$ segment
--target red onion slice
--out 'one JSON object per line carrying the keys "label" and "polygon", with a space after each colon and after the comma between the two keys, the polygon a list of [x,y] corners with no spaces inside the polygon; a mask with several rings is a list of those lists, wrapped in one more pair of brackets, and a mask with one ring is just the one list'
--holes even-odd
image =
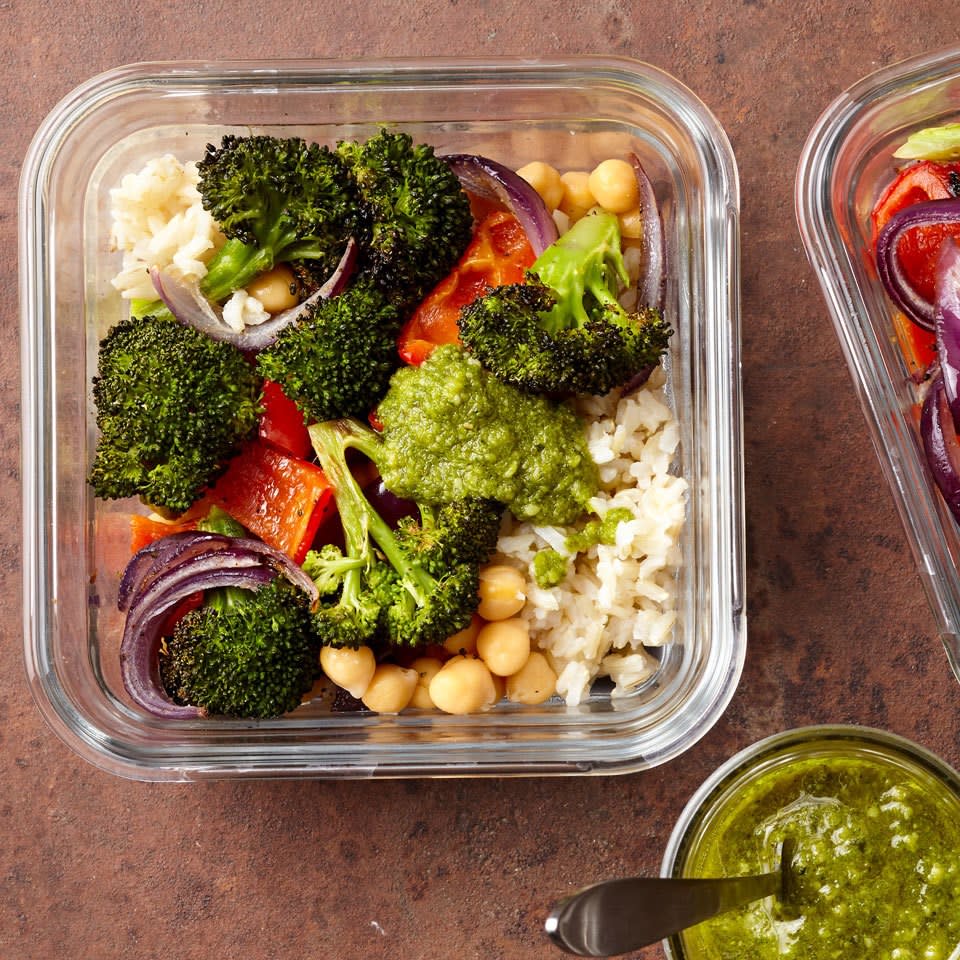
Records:
{"label": "red onion slice", "polygon": [[182,601],[197,592],[228,586],[257,590],[280,574],[306,592],[313,604],[318,598],[316,586],[301,568],[285,555],[256,540],[203,533],[182,533],[166,537],[142,549],[130,561],[121,582],[119,605],[128,611],[120,648],[121,674],[124,686],[133,701],[152,714],[167,719],[188,719],[203,716],[196,707],[176,705],[167,695],[160,680],[157,654],[161,630],[169,613]]}
{"label": "red onion slice", "polygon": [[948,239],[942,244],[936,272],[934,320],[938,359],[946,395],[955,423],[960,424],[960,338],[960,247],[952,240]]}
{"label": "red onion slice", "polygon": [[275,572],[262,566],[233,570],[216,570],[205,576],[192,575],[188,564],[181,579],[164,592],[161,599],[139,615],[128,617],[120,649],[121,675],[125,690],[134,702],[152,714],[165,719],[195,719],[205,715],[199,707],[175,704],[164,689],[160,678],[157,652],[160,640],[160,633],[167,616],[176,605],[201,589],[229,586],[255,590],[269,582],[276,576]]}
{"label": "red onion slice", "polygon": [[497,162],[481,156],[465,154],[455,154],[442,157],[455,173],[466,191],[497,204],[515,215],[523,228],[535,256],[539,255],[557,239],[558,231],[554,220],[539,194],[521,177],[513,171]]}
{"label": "red onion slice", "polygon": [[126,611],[132,598],[153,575],[195,546],[213,542],[214,549],[223,538],[217,535],[200,531],[183,531],[162,537],[143,547],[130,559],[124,571],[119,585],[117,603],[119,611]]}
{"label": "red onion slice", "polygon": [[928,301],[911,284],[903,269],[898,253],[898,246],[905,233],[912,229],[936,225],[955,224],[960,234],[960,199],[947,199],[926,201],[908,206],[892,216],[879,233],[876,249],[878,275],[888,295],[895,305],[914,322],[923,328],[932,331],[935,327],[935,304]]}
{"label": "red onion slice", "polygon": [[942,377],[938,377],[931,385],[922,407],[920,429],[926,458],[935,482],[954,517],[960,522],[960,445]]}
{"label": "red onion slice", "polygon": [[298,305],[275,315],[261,324],[250,325],[238,332],[223,320],[222,308],[211,304],[203,294],[198,283],[182,281],[155,267],[150,270],[151,279],[159,297],[179,322],[196,329],[215,340],[229,342],[244,351],[259,351],[273,344],[281,330],[294,323],[320,299],[328,299],[341,293],[346,286],[355,268],[357,257],[357,244],[351,236],[334,272],[315,293]]}
{"label": "red onion slice", "polygon": [[662,309],[664,304],[666,275],[666,256],[664,234],[659,207],[653,187],[638,157],[631,152],[629,159],[633,167],[639,190],[643,246],[643,258],[637,286],[638,302],[643,305]]}

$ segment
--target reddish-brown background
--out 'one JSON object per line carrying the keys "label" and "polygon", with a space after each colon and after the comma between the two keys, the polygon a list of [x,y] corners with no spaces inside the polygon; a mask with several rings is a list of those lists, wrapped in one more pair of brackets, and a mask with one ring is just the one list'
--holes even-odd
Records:
{"label": "reddish-brown background", "polygon": [[[905,539],[877,462],[823,302],[802,252],[793,212],[793,173],[806,133],[822,109],[845,87],[876,68],[957,40],[942,3],[738,0],[596,0],[591,4],[447,0],[284,3],[269,0],[99,3],[0,2],[0,297],[4,335],[0,341],[0,520],[0,956],[2,960],[202,958],[261,960],[298,957],[499,960],[560,956],[540,933],[549,902],[578,885],[612,875],[657,871],[670,825],[707,771],[748,742],[783,728],[816,721],[860,722],[907,734],[960,764],[960,689],[950,677]],[[609,779],[365,782],[227,782],[192,785],[141,784],[113,778],[78,759],[45,727],[29,696],[21,653],[18,315],[16,269],[16,193],[20,165],[32,133],[58,99],[91,75],[125,62],[154,59],[502,54],[551,55],[605,52],[636,57],[668,70],[698,93],[729,131],[742,177],[743,316],[749,653],[740,688],[721,722],[681,759],[643,774]],[[662,957],[658,946],[636,956]]]}

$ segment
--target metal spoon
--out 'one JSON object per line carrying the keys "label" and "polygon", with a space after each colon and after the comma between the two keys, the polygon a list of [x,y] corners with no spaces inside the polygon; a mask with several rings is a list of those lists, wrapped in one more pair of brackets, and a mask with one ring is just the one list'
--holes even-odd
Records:
{"label": "metal spoon", "polygon": [[547,918],[545,929],[554,944],[572,954],[587,957],[606,957],[624,953],[658,942],[680,931],[726,911],[767,896],[776,895],[782,901],[788,900],[793,887],[790,865],[794,843],[788,838],[782,845],[780,868],[772,873],[742,877],[709,879],[659,878],[641,877],[600,882],[587,887],[558,903]]}

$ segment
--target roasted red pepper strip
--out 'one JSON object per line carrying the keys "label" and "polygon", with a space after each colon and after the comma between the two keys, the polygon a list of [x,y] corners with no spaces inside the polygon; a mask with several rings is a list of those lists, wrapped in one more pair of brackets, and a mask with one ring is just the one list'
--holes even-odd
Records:
{"label": "roasted red pepper strip", "polygon": [[905,167],[881,195],[874,207],[871,216],[874,240],[888,220],[901,210],[918,202],[960,196],[960,162],[940,162],[927,160],[918,162]]}
{"label": "roasted red pepper strip", "polygon": [[459,343],[458,319],[461,308],[473,301],[493,287],[523,281],[526,270],[534,263],[535,257],[522,226],[514,215],[505,211],[495,211],[486,216],[477,227],[473,238],[457,265],[425,298],[405,325],[398,339],[398,349],[403,361],[417,366],[440,344]]}
{"label": "roasted red pepper strip", "polygon": [[303,415],[295,403],[285,395],[280,385],[272,381],[264,381],[261,400],[263,410],[259,423],[259,438],[270,446],[300,459],[306,459],[311,455],[312,447]]}
{"label": "roasted red pepper strip", "polygon": [[335,506],[331,487],[321,469],[316,465],[280,452],[259,441],[252,441],[236,456],[208,493],[206,499],[222,508],[247,529],[270,546],[282,551],[297,562],[302,562],[322,521],[334,512]]}
{"label": "roasted red pepper strip", "polygon": [[[904,168],[882,194],[871,213],[874,246],[879,233],[892,216],[906,208],[920,202],[951,198],[960,196],[960,162],[919,161]],[[934,297],[935,275],[940,246],[945,238],[960,236],[960,225],[940,224],[927,227],[919,227],[906,232],[897,244],[897,256],[910,285],[927,301],[932,302]]]}
{"label": "roasted red pepper strip", "polygon": [[168,522],[137,514],[130,516],[131,546],[131,555],[137,552],[144,547],[167,535],[196,529],[196,520],[190,519]]}

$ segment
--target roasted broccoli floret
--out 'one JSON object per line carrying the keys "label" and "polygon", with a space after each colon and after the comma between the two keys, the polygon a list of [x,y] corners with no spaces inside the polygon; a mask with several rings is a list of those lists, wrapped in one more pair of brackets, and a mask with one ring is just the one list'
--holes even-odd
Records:
{"label": "roasted broccoli floret", "polygon": [[365,228],[360,270],[371,275],[402,311],[411,308],[453,267],[471,239],[473,223],[469,200],[457,177],[448,164],[436,156],[432,146],[414,143],[408,134],[382,131],[365,142],[344,141],[337,144],[337,153],[344,161],[358,189]]}
{"label": "roasted broccoli floret", "polygon": [[317,677],[320,642],[315,633],[307,594],[278,575],[273,581],[255,591],[232,587],[211,591],[202,606],[183,615],[162,648],[159,661],[161,680],[168,694],[177,703],[200,707],[206,714],[265,720],[296,708]]}
{"label": "roasted broccoli floret", "polygon": [[298,322],[283,329],[274,344],[258,354],[257,363],[262,376],[282,385],[284,393],[297,404],[308,420],[319,421],[344,417],[365,417],[388,388],[390,377],[400,362],[395,342],[402,323],[399,314],[371,281],[359,281],[336,297],[318,300]]}
{"label": "roasted broccoli floret", "polygon": [[422,504],[418,507],[419,517],[407,517],[400,520],[396,531],[397,537],[406,550],[430,572],[440,575],[451,567],[460,564],[482,565],[487,562],[498,537],[503,513],[503,506],[491,499],[475,497],[457,500],[439,507]]}
{"label": "roasted broccoli floret", "polygon": [[318,550],[308,550],[302,565],[305,572],[314,582],[321,597],[336,595],[342,588],[346,573],[364,567],[364,560],[358,557],[346,557],[340,548],[332,544],[326,544]]}
{"label": "roasted broccoli floret", "polygon": [[93,380],[93,396],[100,435],[89,479],[98,497],[109,499],[139,495],[149,504],[179,513],[187,509],[255,427],[259,411],[260,377],[236,348],[226,343],[216,342],[170,318],[147,317],[126,319],[115,325],[100,343],[97,374]]}
{"label": "roasted broccoli floret", "polygon": [[616,297],[629,281],[623,258],[617,216],[599,210],[584,217],[539,256],[530,269],[525,282],[497,287],[462,310],[458,322],[461,341],[484,366],[500,379],[529,392],[602,394],[623,384],[644,369],[657,364],[668,343],[671,331],[659,310],[649,306],[629,313]]}
{"label": "roasted broccoli floret", "polygon": [[395,645],[412,647],[446,639],[469,624],[478,603],[479,567],[489,556],[495,544],[502,509],[494,503],[453,503],[425,513],[425,521],[405,521],[396,533],[367,500],[347,463],[347,450],[355,449],[376,463],[382,446],[375,432],[357,421],[343,419],[311,425],[309,430],[318,459],[333,486],[344,535],[346,557],[361,561],[343,574],[341,594],[336,602],[322,605],[315,617],[315,626],[325,644],[354,646],[383,639]]}
{"label": "roasted broccoli floret", "polygon": [[[160,679],[166,691],[175,702],[200,707],[205,714],[264,720],[288,712],[298,706],[318,675],[320,642],[313,628],[310,597],[279,574],[272,580],[255,591],[233,586],[209,590],[202,605],[182,616],[162,645],[159,658]],[[243,527],[223,510],[215,506],[197,528],[227,536],[241,537],[247,535]]]}
{"label": "roasted broccoli floret", "polygon": [[210,261],[200,288],[210,300],[219,301],[251,281],[256,276],[281,261],[308,261],[315,272],[332,273],[345,249],[348,239],[359,229],[356,191],[340,157],[328,148],[296,138],[285,139],[266,135],[240,137],[226,135],[218,146],[208,145],[203,159],[198,164],[199,188],[204,208],[210,212],[229,241]]}

